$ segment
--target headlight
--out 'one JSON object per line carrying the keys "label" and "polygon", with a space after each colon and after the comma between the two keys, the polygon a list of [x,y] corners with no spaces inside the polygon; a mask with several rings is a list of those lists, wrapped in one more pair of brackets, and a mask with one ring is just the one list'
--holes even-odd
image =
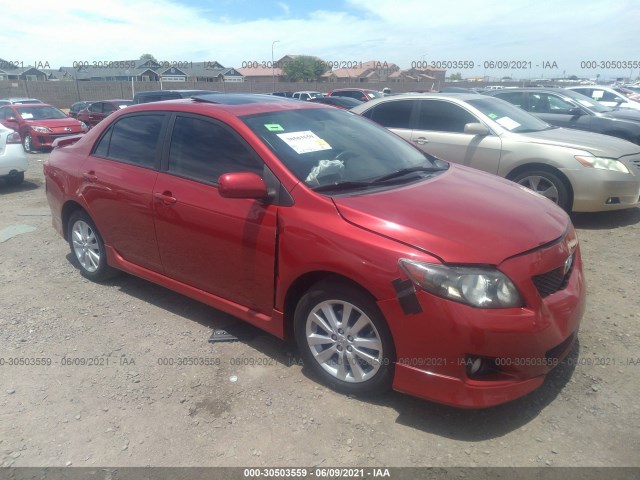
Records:
{"label": "headlight", "polygon": [[518,291],[510,279],[497,269],[489,267],[459,267],[419,262],[407,259],[400,259],[400,265],[414,283],[423,289],[438,296],[479,308],[511,308],[523,306],[523,302]]}
{"label": "headlight", "polygon": [[599,169],[607,170],[616,171],[624,173],[630,173],[627,167],[621,162],[617,160],[598,157],[592,156],[575,156],[575,159],[579,161],[583,166]]}
{"label": "headlight", "polygon": [[37,126],[32,126],[31,128],[35,131],[41,133],[51,133],[51,131],[49,128]]}
{"label": "headlight", "polygon": [[88,126],[83,122],[81,120],[80,125],[81,123],[81,128],[84,130],[88,130]]}

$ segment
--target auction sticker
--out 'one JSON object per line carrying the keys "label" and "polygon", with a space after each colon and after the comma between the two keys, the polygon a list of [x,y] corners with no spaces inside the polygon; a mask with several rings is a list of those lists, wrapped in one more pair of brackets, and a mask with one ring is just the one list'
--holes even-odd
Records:
{"label": "auction sticker", "polygon": [[332,147],[324,140],[311,131],[301,131],[299,132],[294,132],[279,134],[276,135],[289,145],[296,153],[300,154],[332,149]]}

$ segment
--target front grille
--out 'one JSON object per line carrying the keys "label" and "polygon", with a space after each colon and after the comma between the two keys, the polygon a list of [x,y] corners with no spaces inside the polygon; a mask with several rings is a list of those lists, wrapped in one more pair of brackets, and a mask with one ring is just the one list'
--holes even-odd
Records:
{"label": "front grille", "polygon": [[639,171],[640,169],[640,158],[634,158],[636,159],[632,159],[631,162]]}
{"label": "front grille", "polygon": [[564,267],[560,267],[543,274],[532,277],[532,280],[541,297],[544,298],[565,288],[571,275],[573,268],[573,261],[568,272],[564,275]]}
{"label": "front grille", "polygon": [[55,133],[49,134],[49,137],[54,138],[67,137],[65,136],[77,135],[84,132],[66,132],[64,133]]}

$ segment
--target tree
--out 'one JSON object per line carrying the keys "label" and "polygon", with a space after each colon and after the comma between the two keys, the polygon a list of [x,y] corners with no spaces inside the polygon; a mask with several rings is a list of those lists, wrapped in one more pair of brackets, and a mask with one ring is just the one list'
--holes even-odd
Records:
{"label": "tree", "polygon": [[579,80],[577,76],[576,75],[572,75],[568,77],[568,80],[576,81]]}
{"label": "tree", "polygon": [[323,63],[314,57],[308,56],[300,56],[288,62],[283,67],[283,71],[286,77],[287,81],[291,81],[295,82],[300,81],[313,81],[318,79],[325,71]]}
{"label": "tree", "polygon": [[152,54],[146,53],[140,56],[139,60],[144,61],[148,61],[150,60],[156,63],[157,63],[157,61],[155,57]]}
{"label": "tree", "polygon": [[461,73],[453,73],[455,74],[451,74],[449,78],[451,80],[462,80],[462,76]]}

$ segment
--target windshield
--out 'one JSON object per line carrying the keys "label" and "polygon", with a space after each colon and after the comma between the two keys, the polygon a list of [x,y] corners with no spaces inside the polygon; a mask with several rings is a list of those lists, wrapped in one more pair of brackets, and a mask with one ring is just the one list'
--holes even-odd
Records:
{"label": "windshield", "polygon": [[605,106],[599,102],[587,96],[575,91],[566,89],[560,93],[570,98],[582,106],[588,109],[599,113],[603,113],[612,111],[612,109]]}
{"label": "windshield", "polygon": [[67,118],[66,114],[54,107],[50,106],[44,107],[15,107],[21,117],[25,120],[37,120],[56,119],[60,119]]}
{"label": "windshield", "polygon": [[467,103],[486,115],[489,119],[497,123],[507,130],[516,133],[523,133],[547,130],[553,127],[523,110],[501,99],[492,97],[486,97],[486,98],[467,100]]}
{"label": "windshield", "polygon": [[[407,169],[446,169],[448,164],[427,155],[385,129],[357,115],[334,108],[288,110],[250,115],[240,118],[273,152],[294,175],[310,187],[315,188],[330,185],[341,185],[355,188],[357,183],[366,184],[384,179],[390,175],[398,182],[398,173]],[[407,172],[410,178],[423,178],[427,171],[417,172]]]}

